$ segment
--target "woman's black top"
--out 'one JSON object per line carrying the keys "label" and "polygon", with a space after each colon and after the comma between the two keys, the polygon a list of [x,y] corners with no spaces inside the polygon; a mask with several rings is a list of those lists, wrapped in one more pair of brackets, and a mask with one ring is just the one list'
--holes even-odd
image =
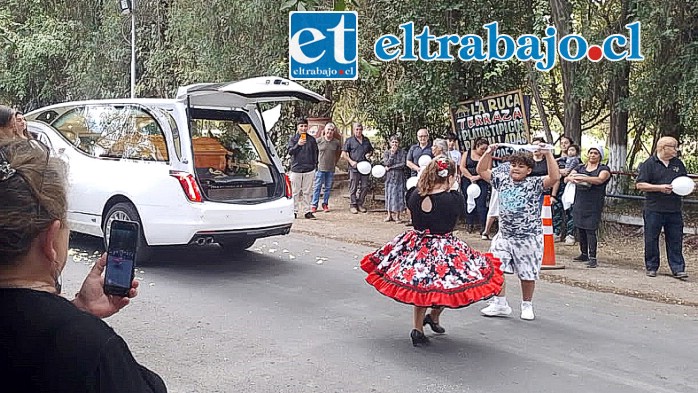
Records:
{"label": "woman's black top", "polygon": [[472,150],[468,150],[466,154],[466,168],[470,174],[474,176],[478,175],[477,171],[476,169],[479,162],[479,160],[473,160],[471,156],[471,154]]}
{"label": "woman's black top", "polygon": [[[548,158],[544,157],[541,161],[534,161],[534,167],[531,172],[529,176],[548,176],[547,159]],[[546,195],[552,195],[552,188],[545,188],[543,194]]]}
{"label": "woman's black top", "polygon": [[[438,193],[424,196],[420,196],[418,192],[413,192],[410,196],[408,202],[408,207],[411,213],[414,229],[422,231],[427,230],[434,234],[443,234],[452,232],[458,220],[465,216],[465,203],[463,197],[459,191],[445,191]],[[432,204],[432,210],[429,212],[424,212],[421,207],[422,201],[426,198],[431,198]]]}
{"label": "woman's black top", "polygon": [[0,288],[0,379],[5,387],[10,387],[12,392],[38,392],[67,393],[99,392],[103,393],[148,392],[158,393],[167,391],[164,381],[156,374],[137,363],[124,340],[99,318],[80,310],[63,297],[41,291],[15,288]]}

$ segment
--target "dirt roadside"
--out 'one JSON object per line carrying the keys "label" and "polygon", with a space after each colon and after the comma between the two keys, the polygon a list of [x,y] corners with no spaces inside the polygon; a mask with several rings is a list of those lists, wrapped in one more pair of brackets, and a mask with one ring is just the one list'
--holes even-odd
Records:
{"label": "dirt roadside", "polygon": [[[580,263],[571,260],[579,254],[578,246],[567,246],[563,243],[555,243],[557,265],[565,265],[564,269],[543,271],[542,280],[598,291],[619,294],[658,302],[698,307],[698,250],[692,247],[683,247],[689,279],[684,281],[673,278],[668,268],[662,244],[662,261],[658,276],[654,278],[647,277],[644,272],[643,251],[644,247],[642,235],[637,229],[613,225],[604,228],[603,240],[599,243],[599,268],[589,269]],[[402,223],[384,222],[385,214],[381,202],[375,202],[374,206],[367,205],[369,213],[350,214],[346,198],[335,196],[330,201],[331,211],[327,213],[318,211],[315,220],[300,218],[295,220],[292,228],[293,232],[345,241],[370,247],[379,247],[409,228]],[[478,234],[469,234],[458,226],[456,235],[478,250],[485,251],[489,248],[489,241],[481,240]],[[694,239],[686,239],[685,243],[694,243]]]}

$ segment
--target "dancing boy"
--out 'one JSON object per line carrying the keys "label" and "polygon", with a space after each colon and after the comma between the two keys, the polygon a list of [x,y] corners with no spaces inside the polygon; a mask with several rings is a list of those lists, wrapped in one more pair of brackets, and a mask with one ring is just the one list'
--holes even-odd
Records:
{"label": "dancing boy", "polygon": [[[525,320],[531,320],[535,318],[532,304],[535,282],[538,278],[543,256],[544,247],[542,230],[541,211],[539,201],[545,189],[550,188],[560,180],[560,172],[551,150],[544,150],[547,163],[548,176],[530,176],[535,164],[531,153],[520,151],[511,155],[508,161],[492,171],[492,153],[499,147],[493,143],[478,162],[477,171],[483,180],[490,182],[493,188],[499,192],[499,210],[500,230],[492,240],[490,251],[502,261],[502,270],[506,273],[516,273],[520,279],[522,291],[521,318]],[[495,296],[491,304],[480,311],[487,316],[508,316],[512,311],[505,298],[505,284],[499,296]],[[541,143],[541,151],[546,145]]]}

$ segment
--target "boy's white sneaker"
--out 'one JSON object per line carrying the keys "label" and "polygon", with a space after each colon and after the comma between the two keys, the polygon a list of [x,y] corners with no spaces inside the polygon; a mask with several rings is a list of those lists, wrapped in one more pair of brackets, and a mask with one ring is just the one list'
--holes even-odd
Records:
{"label": "boy's white sneaker", "polygon": [[532,304],[533,303],[524,301],[521,305],[521,319],[526,320],[533,320],[536,318],[535,317]]}
{"label": "boy's white sneaker", "polygon": [[507,316],[511,314],[512,310],[510,306],[505,302],[502,304],[495,300],[490,303],[487,307],[481,309],[481,313],[486,316],[494,317],[495,316]]}

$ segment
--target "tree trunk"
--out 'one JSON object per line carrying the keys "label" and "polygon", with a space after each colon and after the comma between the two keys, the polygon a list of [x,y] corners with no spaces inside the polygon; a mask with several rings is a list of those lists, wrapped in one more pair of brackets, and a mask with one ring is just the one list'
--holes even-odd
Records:
{"label": "tree trunk", "polygon": [[671,136],[678,140],[679,140],[683,130],[679,113],[680,109],[680,105],[678,102],[674,102],[667,108],[663,112],[659,124],[660,136]]}
{"label": "tree trunk", "polygon": [[[608,163],[611,171],[626,171],[626,167],[628,134],[628,111],[623,106],[623,101],[629,97],[629,86],[630,66],[628,62],[620,62],[613,65],[613,74],[609,93],[611,110],[610,121],[611,128],[609,137],[610,155]],[[611,178],[608,189],[613,194],[621,194],[626,193],[629,179],[626,176],[618,175]],[[621,31],[627,23],[628,19],[629,0],[623,0],[621,4],[621,12],[618,23],[615,27],[616,33],[621,33]]]}
{"label": "tree trunk", "polygon": [[635,163],[637,155],[643,148],[642,136],[643,136],[645,129],[645,125],[639,124],[641,125],[636,125],[636,129],[632,148],[628,159],[626,163],[627,168],[636,168]]}
{"label": "tree trunk", "polygon": [[[576,63],[560,60],[563,87],[564,113],[564,134],[572,139],[577,143],[581,143],[581,103],[578,97],[574,96],[574,85],[576,69]],[[572,25],[571,21],[572,7],[571,3],[567,0],[550,0],[553,22],[557,30],[558,39],[572,32]]]}
{"label": "tree trunk", "polygon": [[533,63],[529,62],[528,61],[527,65],[529,69],[529,76],[530,84],[533,95],[538,113],[539,113],[541,122],[545,133],[546,139],[549,143],[553,143],[554,141],[549,125],[547,115],[540,92],[537,80],[537,75],[534,69]]}

